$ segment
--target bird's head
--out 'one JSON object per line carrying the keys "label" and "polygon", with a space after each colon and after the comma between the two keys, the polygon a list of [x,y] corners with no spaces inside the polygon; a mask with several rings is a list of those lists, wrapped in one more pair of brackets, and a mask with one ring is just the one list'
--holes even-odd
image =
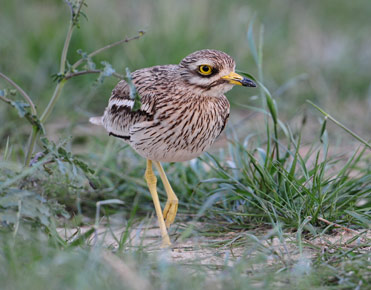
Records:
{"label": "bird's head", "polygon": [[179,64],[181,77],[183,81],[190,85],[201,94],[205,94],[209,96],[220,96],[231,89],[235,85],[239,85],[249,87],[256,87],[256,84],[251,80],[236,73],[235,72],[235,63],[234,59],[224,52],[215,50],[205,49],[193,53],[184,58]]}

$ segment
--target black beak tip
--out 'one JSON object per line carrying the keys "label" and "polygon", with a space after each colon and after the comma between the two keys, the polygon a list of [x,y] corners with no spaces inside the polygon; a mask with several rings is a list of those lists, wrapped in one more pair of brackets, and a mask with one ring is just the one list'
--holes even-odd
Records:
{"label": "black beak tip", "polygon": [[242,81],[241,82],[243,86],[248,87],[257,87],[256,83],[249,79],[245,77],[244,77]]}

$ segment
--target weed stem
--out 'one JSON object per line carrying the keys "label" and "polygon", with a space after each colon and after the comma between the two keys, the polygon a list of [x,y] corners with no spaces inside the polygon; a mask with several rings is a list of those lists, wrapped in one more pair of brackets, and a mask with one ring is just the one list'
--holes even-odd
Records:
{"label": "weed stem", "polygon": [[59,82],[54,91],[53,95],[48,104],[46,108],[42,114],[40,118],[41,123],[44,123],[50,114],[55,105],[55,104],[57,101],[66,82],[66,79],[64,78]]}
{"label": "weed stem", "polygon": [[[88,58],[90,58],[106,50],[124,43],[126,43],[136,39],[138,39],[143,36],[145,32],[141,31],[139,31],[138,35],[135,36],[130,38],[126,38],[113,43],[109,44],[90,53],[87,57]],[[73,71],[86,59],[82,58],[80,59],[72,65],[71,70]]]}
{"label": "weed stem", "polygon": [[[103,71],[104,70],[96,69],[94,70],[90,70],[78,71],[73,73],[69,73],[63,78],[66,80],[70,79],[77,76],[89,74],[93,74],[102,73]],[[115,72],[111,74],[120,80],[124,79],[124,76]]]}
{"label": "weed stem", "polygon": [[25,162],[24,164],[27,168],[30,164],[30,162],[34,147],[35,144],[38,131],[38,128],[35,126],[34,125],[31,134],[29,138],[29,142],[26,155]]}
{"label": "weed stem", "polygon": [[356,139],[362,143],[367,147],[370,149],[371,149],[371,145],[364,139],[359,136],[344,125],[338,121],[322,109],[310,101],[308,100],[306,101],[314,107],[326,117],[329,119],[344,130]]}
{"label": "weed stem", "polygon": [[[23,89],[19,86],[12,80],[8,77],[2,73],[0,71],[0,77],[7,81],[9,83],[23,96],[26,101],[30,106],[32,115],[37,115],[37,112],[34,104],[31,99]],[[4,101],[8,103],[9,103],[8,101],[12,102],[10,100],[5,98],[0,98]]]}

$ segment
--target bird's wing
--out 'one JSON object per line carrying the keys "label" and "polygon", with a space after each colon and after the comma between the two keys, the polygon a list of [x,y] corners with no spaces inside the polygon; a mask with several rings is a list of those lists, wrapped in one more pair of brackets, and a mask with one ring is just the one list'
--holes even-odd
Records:
{"label": "bird's wing", "polygon": [[[140,109],[133,112],[134,100],[130,98],[130,91],[129,86],[126,81],[122,80],[117,85],[112,92],[108,105],[101,120],[101,122],[110,135],[125,139],[130,139],[130,129],[132,126],[142,122],[152,121],[154,117],[154,113],[155,99],[152,92],[145,93],[141,90],[139,90],[141,98],[141,105]],[[96,118],[90,121],[97,121]]]}

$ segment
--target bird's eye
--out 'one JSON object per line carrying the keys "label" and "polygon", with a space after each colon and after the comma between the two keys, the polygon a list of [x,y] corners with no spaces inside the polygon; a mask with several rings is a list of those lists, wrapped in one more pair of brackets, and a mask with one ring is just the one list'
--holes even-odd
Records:
{"label": "bird's eye", "polygon": [[212,72],[212,67],[209,65],[200,65],[198,69],[199,69],[199,73],[203,75],[210,75]]}

